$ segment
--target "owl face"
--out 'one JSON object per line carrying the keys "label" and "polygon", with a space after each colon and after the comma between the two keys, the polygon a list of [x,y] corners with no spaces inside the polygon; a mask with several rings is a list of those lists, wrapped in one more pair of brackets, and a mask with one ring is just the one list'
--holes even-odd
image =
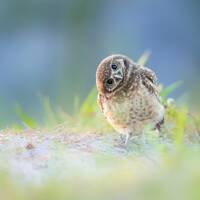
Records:
{"label": "owl face", "polygon": [[130,65],[130,59],[125,56],[121,55],[111,55],[103,60],[99,65],[97,69],[96,76],[96,82],[98,91],[103,94],[108,93],[110,93],[116,90],[122,86],[129,67]]}

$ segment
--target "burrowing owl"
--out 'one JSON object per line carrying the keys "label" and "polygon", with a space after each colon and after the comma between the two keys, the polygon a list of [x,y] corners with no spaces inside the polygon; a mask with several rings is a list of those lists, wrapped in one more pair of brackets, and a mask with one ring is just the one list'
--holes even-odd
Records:
{"label": "burrowing owl", "polygon": [[151,70],[134,62],[129,58],[123,55],[111,55],[103,60],[99,65],[97,69],[96,76],[96,83],[99,94],[98,95],[98,103],[101,110],[109,122],[117,132],[126,135],[125,144],[127,144],[128,140],[131,136],[137,135],[143,132],[145,126],[149,126],[153,129],[159,129],[164,120],[164,107],[160,102],[159,91],[157,83],[157,79],[155,73]]}

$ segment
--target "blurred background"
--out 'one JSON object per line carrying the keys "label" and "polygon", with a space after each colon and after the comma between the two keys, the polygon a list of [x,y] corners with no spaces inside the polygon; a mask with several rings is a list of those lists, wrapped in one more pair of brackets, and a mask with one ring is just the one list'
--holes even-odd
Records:
{"label": "blurred background", "polygon": [[99,1],[91,0],[11,0],[0,0],[0,127],[5,126],[16,121],[17,117],[15,113],[17,103],[28,113],[35,118],[42,119],[42,105],[41,100],[44,96],[48,96],[52,105],[58,105],[67,112],[72,112],[75,96],[83,99],[93,87],[95,83],[95,73],[98,63],[106,56],[113,53],[119,53],[126,54],[135,60],[146,50],[150,50],[152,54],[148,63],[149,66],[156,71],[159,81],[165,85],[168,85],[179,80],[183,80],[182,92],[195,87],[198,94],[198,75],[200,71],[199,65],[200,57],[200,42],[199,38],[200,32],[200,1],[196,0],[170,0],[166,1],[158,0],[151,1],[147,0],[103,0]]}

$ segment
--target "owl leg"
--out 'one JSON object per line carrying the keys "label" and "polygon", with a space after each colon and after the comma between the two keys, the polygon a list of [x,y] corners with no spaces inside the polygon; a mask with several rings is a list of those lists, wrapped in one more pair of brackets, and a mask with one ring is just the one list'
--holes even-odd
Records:
{"label": "owl leg", "polygon": [[161,121],[156,124],[153,130],[157,133],[158,136],[164,135],[163,131],[164,123],[164,117]]}
{"label": "owl leg", "polygon": [[130,139],[131,135],[130,133],[129,133],[125,135],[125,139],[124,144],[127,145]]}
{"label": "owl leg", "polygon": [[126,146],[127,145],[129,140],[131,136],[131,134],[127,133],[129,134],[120,134],[120,136],[122,143]]}
{"label": "owl leg", "polygon": [[154,128],[154,130],[158,130],[158,132],[161,132],[161,130],[163,126],[164,122],[164,118],[159,122],[158,122]]}

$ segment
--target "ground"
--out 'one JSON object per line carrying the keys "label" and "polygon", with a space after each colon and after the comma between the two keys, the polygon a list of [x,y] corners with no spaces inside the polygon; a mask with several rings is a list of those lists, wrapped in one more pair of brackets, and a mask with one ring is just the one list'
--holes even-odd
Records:
{"label": "ground", "polygon": [[85,169],[91,171],[97,170],[98,166],[98,159],[106,159],[111,158],[126,160],[130,157],[134,157],[134,159],[142,160],[145,166],[147,163],[150,167],[157,159],[156,154],[149,150],[151,144],[143,143],[142,145],[142,138],[138,139],[138,141],[133,141],[126,147],[122,145],[118,134],[114,133],[105,134],[95,133],[84,133],[57,132],[45,133],[44,131],[34,130],[21,131],[19,135],[11,132],[0,132],[0,138],[1,160],[0,165],[10,169],[14,175],[20,175],[22,179],[33,181],[42,181],[43,177],[53,176],[54,175],[58,176],[57,171],[60,171],[59,176],[63,177],[63,174],[67,173],[71,170],[76,168]]}
{"label": "ground", "polygon": [[[171,196],[176,199],[199,199],[200,194],[197,186],[200,184],[199,167],[200,162],[199,155],[200,150],[199,143],[189,142],[177,145],[169,138],[159,135],[153,131],[148,131],[142,136],[130,142],[128,146],[121,145],[119,135],[114,132],[105,133],[93,132],[76,133],[56,128],[51,131],[44,130],[28,129],[15,133],[9,130],[0,132],[0,166],[1,170],[0,177],[0,195],[2,200],[13,199],[21,200],[26,199],[112,199],[142,199],[171,199]],[[196,198],[190,198],[190,195],[196,195]]]}

